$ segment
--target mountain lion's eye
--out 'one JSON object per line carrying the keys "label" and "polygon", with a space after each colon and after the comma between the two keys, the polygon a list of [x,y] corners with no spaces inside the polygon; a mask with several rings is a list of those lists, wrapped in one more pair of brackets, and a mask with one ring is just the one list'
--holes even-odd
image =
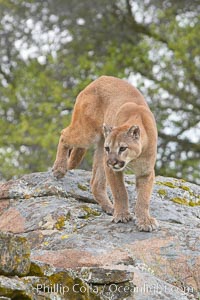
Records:
{"label": "mountain lion's eye", "polygon": [[105,151],[108,152],[110,151],[110,148],[109,147],[105,147]]}
{"label": "mountain lion's eye", "polygon": [[119,150],[121,152],[125,151],[127,148],[128,147],[120,147]]}

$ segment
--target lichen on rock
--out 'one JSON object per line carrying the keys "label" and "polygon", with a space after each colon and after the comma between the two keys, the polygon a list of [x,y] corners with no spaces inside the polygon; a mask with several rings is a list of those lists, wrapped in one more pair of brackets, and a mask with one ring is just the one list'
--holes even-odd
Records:
{"label": "lichen on rock", "polygon": [[15,236],[14,234],[8,233],[0,232],[0,275],[13,275],[24,276],[28,274],[30,266],[30,246],[26,238],[21,236]]}

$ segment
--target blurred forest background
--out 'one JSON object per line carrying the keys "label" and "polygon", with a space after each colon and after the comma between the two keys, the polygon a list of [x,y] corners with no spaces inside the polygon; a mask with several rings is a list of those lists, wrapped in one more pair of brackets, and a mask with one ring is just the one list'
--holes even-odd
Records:
{"label": "blurred forest background", "polygon": [[[199,182],[200,156],[200,99],[199,95],[200,83],[200,1],[178,0],[72,0],[0,0],[0,173],[1,178],[7,179],[26,173],[47,170],[53,165],[60,131],[69,124],[71,113],[77,94],[91,81],[103,74],[123,78],[134,84],[145,96],[156,118],[159,134],[158,155],[156,173],[165,176],[180,177],[193,182]],[[90,151],[83,164],[86,169],[91,168],[92,155]]]}

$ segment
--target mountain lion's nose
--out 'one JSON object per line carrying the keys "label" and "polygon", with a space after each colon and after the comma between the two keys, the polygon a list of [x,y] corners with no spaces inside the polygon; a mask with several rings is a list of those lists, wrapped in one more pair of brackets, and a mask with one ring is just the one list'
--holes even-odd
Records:
{"label": "mountain lion's nose", "polygon": [[117,159],[108,159],[107,163],[108,167],[109,165],[113,166],[117,164],[118,163]]}
{"label": "mountain lion's nose", "polygon": [[125,163],[124,161],[119,161],[116,159],[110,159],[107,161],[107,165],[110,166],[111,166],[117,169],[120,169],[124,167]]}

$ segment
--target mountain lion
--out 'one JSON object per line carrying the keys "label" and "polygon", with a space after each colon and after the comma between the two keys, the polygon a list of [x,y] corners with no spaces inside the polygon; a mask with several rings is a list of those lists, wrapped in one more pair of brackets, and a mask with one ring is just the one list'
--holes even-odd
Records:
{"label": "mountain lion", "polygon": [[[93,173],[91,181],[91,188],[95,199],[106,213],[113,214],[113,222],[129,222],[132,218],[129,212],[128,195],[125,186],[123,176],[123,171],[127,167],[134,171],[136,178],[137,199],[135,208],[136,224],[140,231],[151,231],[157,228],[158,224],[155,218],[151,217],[149,213],[149,205],[154,179],[154,167],[156,158],[157,146],[157,132],[155,120],[150,110],[141,93],[131,85],[125,81],[114,77],[106,76],[102,76],[87,86],[78,96],[74,108],[71,123],[68,127],[62,130],[58,146],[56,160],[53,167],[53,173],[56,178],[60,178],[64,176],[67,170],[75,168],[81,161],[87,149],[93,144],[97,145],[93,163]],[[110,187],[113,195],[114,204],[109,200],[106,189],[107,183]]]}

